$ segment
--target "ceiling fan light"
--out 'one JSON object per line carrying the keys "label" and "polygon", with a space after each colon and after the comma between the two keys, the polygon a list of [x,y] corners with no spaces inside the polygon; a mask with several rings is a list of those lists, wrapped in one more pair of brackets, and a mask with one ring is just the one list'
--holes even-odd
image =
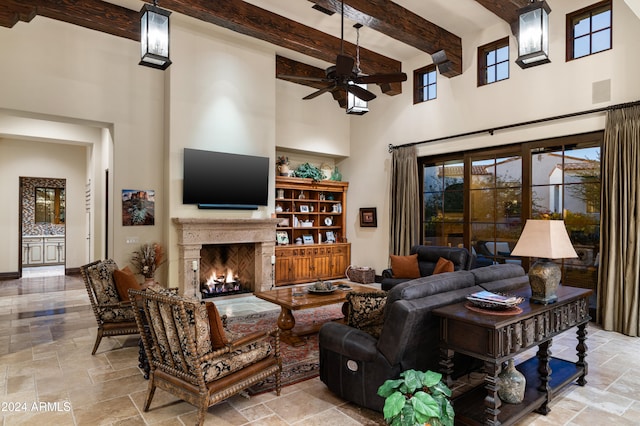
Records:
{"label": "ceiling fan light", "polygon": [[515,62],[522,68],[526,68],[550,62],[548,55],[549,47],[549,27],[548,14],[552,11],[545,0],[540,1],[535,1],[523,8],[519,9],[518,30],[518,49],[519,55]]}
{"label": "ceiling fan light", "polygon": [[169,16],[172,12],[157,7],[155,0],[153,5],[145,4],[140,11],[141,15],[141,59],[138,65],[142,65],[163,70],[169,67],[172,63],[169,57]]}
{"label": "ceiling fan light", "polygon": [[[368,102],[361,99],[356,96],[350,91],[347,90],[347,104],[346,113],[354,115],[363,115],[369,111],[368,106]],[[352,85],[356,85],[366,90],[367,90],[367,84],[360,84],[349,82],[348,84]]]}

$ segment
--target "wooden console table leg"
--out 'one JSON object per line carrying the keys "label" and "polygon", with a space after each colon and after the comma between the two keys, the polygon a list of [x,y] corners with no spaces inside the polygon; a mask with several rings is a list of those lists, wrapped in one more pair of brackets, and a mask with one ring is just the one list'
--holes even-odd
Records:
{"label": "wooden console table leg", "polygon": [[577,383],[578,385],[583,386],[587,384],[586,377],[588,373],[588,364],[585,360],[586,354],[588,348],[586,344],[587,328],[587,323],[583,323],[577,327],[577,334],[578,344],[576,347],[577,352],[578,360],[576,364],[579,368],[583,368],[583,374],[578,378]]}
{"label": "wooden console table leg", "polygon": [[550,348],[552,343],[552,339],[550,339],[540,344],[537,354],[538,362],[538,370],[540,382],[538,390],[545,393],[545,402],[537,409],[535,411],[546,416],[550,411],[548,404],[550,397],[550,392],[551,390],[549,381],[552,371],[550,367],[550,363],[551,353]]}
{"label": "wooden console table leg", "polygon": [[453,356],[454,358],[455,351],[442,347],[440,349],[440,359],[439,363],[440,367],[440,371],[443,376],[443,382],[449,387],[453,386],[453,382],[452,376],[454,369]]}
{"label": "wooden console table leg", "polygon": [[484,364],[484,368],[486,373],[485,380],[485,389],[488,391],[484,401],[485,409],[485,425],[496,426],[500,425],[501,423],[498,419],[498,417],[502,403],[498,395],[498,376],[501,370],[501,365],[495,362],[487,361]]}

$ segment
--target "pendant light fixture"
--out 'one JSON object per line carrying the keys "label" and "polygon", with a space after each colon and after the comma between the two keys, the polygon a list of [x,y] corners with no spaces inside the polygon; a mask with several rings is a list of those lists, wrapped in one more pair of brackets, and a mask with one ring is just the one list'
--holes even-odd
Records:
{"label": "pendant light fixture", "polygon": [[[363,115],[369,111],[368,106],[368,102],[361,99],[354,95],[351,91],[347,91],[347,106],[346,113],[356,115]],[[361,72],[360,67],[359,37],[359,30],[363,25],[358,23],[354,25],[357,37],[356,40],[356,67],[354,71],[357,76]],[[359,84],[349,81],[348,85],[349,84],[356,85],[366,90],[367,90],[367,84]]]}
{"label": "pendant light fixture", "polygon": [[145,4],[141,10],[141,59],[138,65],[142,65],[163,70],[167,68],[172,64],[169,58],[169,16],[172,12],[157,7],[157,0],[153,0],[153,5]]}
{"label": "pendant light fixture", "polygon": [[530,4],[518,10],[518,47],[519,55],[515,62],[522,68],[527,68],[551,62],[550,61],[548,51],[549,47],[549,23],[548,16],[551,10],[545,0],[539,1],[532,0]]}

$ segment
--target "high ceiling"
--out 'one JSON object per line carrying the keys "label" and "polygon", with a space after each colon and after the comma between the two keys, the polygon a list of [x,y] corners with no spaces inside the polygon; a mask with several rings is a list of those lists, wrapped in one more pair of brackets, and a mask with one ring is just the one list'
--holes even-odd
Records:
{"label": "high ceiling", "polygon": [[[439,66],[440,73],[447,77],[454,77],[462,72],[462,39],[494,25],[515,22],[517,9],[527,4],[528,0],[372,0],[344,0],[344,49],[346,54],[355,56],[356,30],[352,27],[356,23],[363,24],[360,35],[362,70],[365,74],[398,72],[402,70],[402,62],[421,54],[430,55]],[[313,76],[324,72],[324,68],[333,63],[341,48],[341,0],[158,0],[158,5],[177,14],[195,18],[206,24],[215,25],[275,44],[278,56],[293,60],[286,63],[287,68],[275,74],[306,73]],[[139,12],[144,2],[137,0],[1,0],[0,5],[0,26],[12,27],[19,21],[27,22],[39,15],[134,40],[139,40]],[[382,88],[383,92],[392,95],[401,92],[401,85],[394,83]],[[330,16],[311,7],[315,5],[338,12]]]}

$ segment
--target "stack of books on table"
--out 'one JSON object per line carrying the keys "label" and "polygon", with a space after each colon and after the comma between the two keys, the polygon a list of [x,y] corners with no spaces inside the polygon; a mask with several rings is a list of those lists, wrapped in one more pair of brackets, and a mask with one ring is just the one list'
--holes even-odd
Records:
{"label": "stack of books on table", "polygon": [[480,305],[484,304],[501,306],[506,307],[511,307],[516,305],[523,301],[521,297],[507,295],[503,295],[487,291],[480,291],[467,296],[467,299],[472,302]]}

